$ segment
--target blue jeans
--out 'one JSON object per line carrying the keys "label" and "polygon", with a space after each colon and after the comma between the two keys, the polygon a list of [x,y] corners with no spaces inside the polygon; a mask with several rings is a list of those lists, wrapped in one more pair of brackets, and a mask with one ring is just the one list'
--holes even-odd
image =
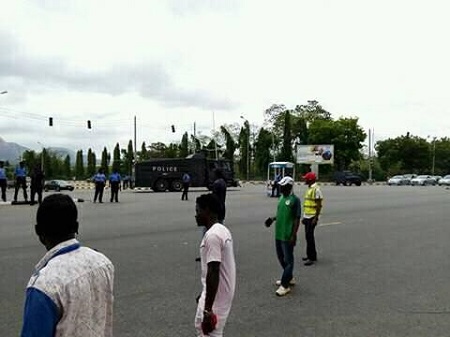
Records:
{"label": "blue jeans", "polygon": [[287,241],[276,240],[276,250],[278,259],[283,269],[283,272],[281,280],[281,285],[286,288],[289,287],[289,283],[293,277],[294,260],[294,256],[293,252],[294,248],[294,244]]}

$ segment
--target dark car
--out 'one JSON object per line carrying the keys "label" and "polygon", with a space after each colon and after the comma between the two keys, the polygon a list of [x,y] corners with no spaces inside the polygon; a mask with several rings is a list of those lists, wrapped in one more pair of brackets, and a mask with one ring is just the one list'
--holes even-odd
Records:
{"label": "dark car", "polygon": [[74,190],[74,186],[71,184],[65,181],[61,180],[50,180],[52,181],[47,181],[44,186],[44,191],[54,190],[55,191],[67,190],[72,191]]}
{"label": "dark car", "polygon": [[350,171],[341,171],[335,173],[334,178],[336,185],[340,185],[341,184],[345,186],[355,184],[356,186],[360,186],[362,182],[362,177],[358,174],[354,173]]}

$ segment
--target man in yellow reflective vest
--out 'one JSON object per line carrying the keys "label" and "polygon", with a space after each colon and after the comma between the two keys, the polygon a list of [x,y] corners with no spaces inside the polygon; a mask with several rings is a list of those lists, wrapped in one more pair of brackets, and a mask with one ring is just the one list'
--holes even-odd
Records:
{"label": "man in yellow reflective vest", "polygon": [[305,227],[306,251],[306,257],[303,257],[304,265],[309,266],[313,265],[317,260],[317,255],[314,232],[317,225],[322,207],[323,195],[319,187],[316,182],[316,176],[314,172],[309,172],[303,176],[305,183],[308,187],[304,195],[303,202],[303,217],[302,222]]}

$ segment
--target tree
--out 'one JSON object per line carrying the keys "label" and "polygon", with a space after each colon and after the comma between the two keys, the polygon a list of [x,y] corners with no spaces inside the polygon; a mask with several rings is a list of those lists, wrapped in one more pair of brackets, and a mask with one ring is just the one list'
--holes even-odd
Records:
{"label": "tree", "polygon": [[90,147],[88,150],[87,159],[87,175],[90,177],[94,176],[96,172],[96,157],[94,152],[93,152]]}
{"label": "tree", "polygon": [[293,162],[292,145],[291,122],[291,114],[289,110],[284,111],[284,122],[283,141],[280,156],[282,161],[286,161]]}
{"label": "tree", "polygon": [[336,121],[323,119],[318,119],[311,123],[309,127],[309,144],[333,144],[335,149],[335,159],[334,157],[335,167],[339,170],[343,170],[348,168],[352,161],[359,160],[361,157],[362,144],[367,136],[364,131],[358,124],[358,118],[342,118],[342,117]]}
{"label": "tree", "polygon": [[295,115],[303,119],[307,122],[311,123],[317,120],[327,120],[332,121],[331,113],[327,111],[320,105],[318,101],[314,100],[309,100],[306,105],[297,105],[295,108]]}
{"label": "tree", "polygon": [[153,158],[163,158],[165,157],[165,153],[167,148],[166,144],[165,144],[161,142],[157,142],[155,143],[151,143],[149,147],[149,153],[152,159]]}
{"label": "tree", "polygon": [[120,143],[116,143],[116,145],[113,151],[113,167],[119,169],[120,169],[121,163],[121,152],[119,144]]}
{"label": "tree", "polygon": [[170,143],[168,147],[166,149],[165,154],[165,158],[177,158],[179,155],[179,144],[175,143]]}
{"label": "tree", "polygon": [[180,148],[180,157],[184,157],[183,158],[189,155],[189,137],[187,132],[185,132],[182,137]]}
{"label": "tree", "polygon": [[445,175],[449,173],[450,163],[450,139],[446,137],[439,140],[435,140],[435,143],[430,143],[432,161],[434,156],[435,164],[435,174],[441,175]]}
{"label": "tree", "polygon": [[81,150],[79,150],[76,155],[75,171],[75,175],[77,179],[83,179],[84,177],[84,170],[83,155],[83,151]]}
{"label": "tree", "polygon": [[196,136],[192,135],[191,136],[191,140],[192,148],[193,146],[192,152],[195,153],[201,150],[202,146],[201,142],[200,141]]}
{"label": "tree", "polygon": [[108,152],[106,147],[105,146],[102,152],[101,163],[101,168],[103,168],[105,172],[106,175],[110,174],[109,173],[109,167],[110,155]]}
{"label": "tree", "polygon": [[272,146],[272,133],[265,129],[261,128],[257,137],[255,144],[255,173],[260,176],[264,177],[266,173],[268,165],[271,161],[271,155],[270,150]]}
{"label": "tree", "polygon": [[71,178],[71,159],[69,155],[66,155],[65,159],[64,160],[63,168],[64,176],[67,178]]}
{"label": "tree", "polygon": [[239,164],[239,170],[241,174],[245,173],[247,178],[248,174],[246,174],[250,172],[250,153],[249,149],[250,135],[249,129],[250,127],[248,121],[246,120],[244,124],[244,128],[243,126],[239,135],[240,161]]}
{"label": "tree", "polygon": [[122,151],[123,155],[124,169],[126,173],[130,175],[132,174],[132,170],[134,158],[133,144],[132,140],[129,140],[127,151],[123,152]]}
{"label": "tree", "polygon": [[395,138],[390,138],[386,140],[377,142],[376,148],[381,168],[390,176],[397,174],[415,173],[417,174],[427,172],[431,172],[432,153],[430,144],[425,139],[407,134],[406,136],[402,136]]}
{"label": "tree", "polygon": [[141,150],[139,158],[141,160],[148,160],[150,158],[149,155],[145,141],[142,143]]}
{"label": "tree", "polygon": [[235,140],[233,136],[230,132],[228,128],[226,126],[222,125],[220,128],[221,132],[225,138],[225,142],[226,148],[223,154],[224,158],[233,162],[234,162],[234,154],[238,146],[238,144]]}

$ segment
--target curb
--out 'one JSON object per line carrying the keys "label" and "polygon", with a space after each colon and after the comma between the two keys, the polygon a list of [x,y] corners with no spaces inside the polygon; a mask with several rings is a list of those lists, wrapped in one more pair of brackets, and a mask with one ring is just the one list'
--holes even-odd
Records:
{"label": "curb", "polygon": [[[249,185],[267,185],[266,181],[240,181],[240,185],[242,186]],[[385,182],[376,182],[370,183],[366,182],[362,182],[361,186],[380,186],[387,185],[387,183]],[[317,181],[318,185],[323,186],[341,186],[336,184],[335,182],[323,182]],[[295,182],[295,185],[300,186],[304,185],[304,182]]]}
{"label": "curb", "polygon": [[[31,202],[19,201],[18,202],[10,201],[5,202],[1,201],[0,204],[0,206],[12,206],[27,205],[31,205]],[[81,198],[72,198],[74,202],[80,202],[78,203],[85,202],[85,200]],[[38,203],[36,202],[32,205],[38,205]]]}

